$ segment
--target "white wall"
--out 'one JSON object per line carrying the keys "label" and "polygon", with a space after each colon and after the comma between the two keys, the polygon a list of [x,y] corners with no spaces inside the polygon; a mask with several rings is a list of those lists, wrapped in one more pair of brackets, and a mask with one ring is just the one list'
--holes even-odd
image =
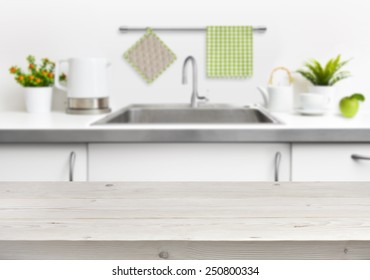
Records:
{"label": "white wall", "polygon": [[[111,98],[113,107],[118,108],[129,103],[170,102],[189,102],[191,87],[181,85],[181,69],[184,58],[188,55],[194,55],[198,60],[200,71],[200,92],[208,95],[212,102],[229,102],[243,104],[262,101],[254,87],[266,84],[269,73],[273,67],[284,65],[295,71],[304,60],[312,57],[325,60],[340,53],[347,58],[355,58],[348,67],[352,72],[354,77],[338,85],[338,96],[359,92],[370,93],[369,69],[370,63],[370,18],[368,14],[369,9],[364,0],[339,0],[335,1],[313,0],[308,1],[286,0],[256,0],[252,1],[240,0],[207,1],[195,0],[178,1],[170,0],[54,0],[0,0],[0,110],[23,110],[22,90],[8,73],[8,68],[14,64],[26,66],[24,59],[29,53],[41,57],[48,57],[55,60],[80,56],[105,56],[114,63],[111,69]],[[178,56],[178,60],[153,84],[148,86],[122,58],[122,54],[143,34],[119,35],[117,30],[120,25],[143,26],[204,26],[215,25],[265,25],[269,28],[267,33],[255,36],[255,76],[248,80],[222,80],[206,79],[205,66],[205,33],[159,33],[159,35]],[[61,93],[56,93],[56,101],[60,105],[63,98]],[[370,99],[366,107],[370,110]]]}

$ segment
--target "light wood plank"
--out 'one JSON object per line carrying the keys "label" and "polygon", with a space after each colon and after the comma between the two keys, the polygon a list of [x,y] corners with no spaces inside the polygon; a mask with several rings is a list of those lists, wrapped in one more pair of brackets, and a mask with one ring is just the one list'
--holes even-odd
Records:
{"label": "light wood plank", "polygon": [[142,183],[134,182],[91,182],[87,183],[49,182],[45,183],[35,182],[0,182],[0,199],[18,198],[25,199],[42,198],[40,199],[80,198],[85,199],[90,198],[94,199],[99,198],[134,199],[151,199],[166,198],[170,199],[197,198],[214,198],[237,199],[252,197],[276,197],[278,198],[287,197],[308,198],[306,197],[327,198],[340,197],[349,198],[370,197],[370,183],[364,182],[341,182],[331,183],[325,182],[321,183],[287,182],[276,183],[258,182],[207,182],[203,183],[197,182],[146,182]]}
{"label": "light wood plank", "polygon": [[312,218],[316,217],[327,218],[370,218],[370,205],[368,197],[356,198],[333,198],[329,200],[325,198],[307,198],[299,199],[292,197],[278,199],[266,197],[265,199],[257,198],[233,199],[231,204],[230,199],[190,199],[186,198],[179,200],[161,198],[155,199],[137,199],[133,200],[109,199],[7,199],[1,200],[0,219],[42,219],[48,217],[59,219],[91,219],[95,218],[100,219],[151,218],[216,218],[250,218],[299,217]]}
{"label": "light wood plank", "polygon": [[290,260],[294,259],[305,260],[370,260],[370,243],[358,241],[314,242],[298,242],[294,241],[284,242],[194,242],[185,241],[131,242],[102,241],[98,242],[86,241],[74,241],[70,242],[62,241],[12,241],[4,242],[0,241],[0,259],[11,260],[27,259],[28,260],[43,260],[47,259],[56,260],[76,260],[80,259],[89,260],[157,260],[161,259],[159,256],[161,252],[168,252],[168,260],[184,260],[197,259],[220,260]]}
{"label": "light wood plank", "polygon": [[333,241],[358,240],[367,241],[370,237],[370,219],[332,218],[242,218],[183,219],[76,219],[62,220],[46,218],[41,220],[0,220],[0,240],[28,240],[32,241],[39,240],[69,240],[73,241],[84,240],[92,240],[99,241],[103,240],[116,241],[148,241],[171,240],[180,241],[184,240],[199,241],[252,241],[256,240],[267,241]]}

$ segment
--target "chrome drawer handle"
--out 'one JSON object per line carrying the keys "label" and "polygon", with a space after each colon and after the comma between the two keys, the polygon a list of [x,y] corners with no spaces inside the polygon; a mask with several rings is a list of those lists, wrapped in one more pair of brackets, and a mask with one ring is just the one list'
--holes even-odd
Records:
{"label": "chrome drawer handle", "polygon": [[352,154],[351,157],[353,160],[370,160],[370,157],[366,156],[364,156],[356,154]]}
{"label": "chrome drawer handle", "polygon": [[73,150],[70,154],[69,161],[69,181],[72,182],[74,181],[74,171],[76,156],[76,154]]}
{"label": "chrome drawer handle", "polygon": [[277,152],[275,155],[275,171],[274,180],[275,182],[279,182],[279,174],[281,159],[282,156],[280,152]]}

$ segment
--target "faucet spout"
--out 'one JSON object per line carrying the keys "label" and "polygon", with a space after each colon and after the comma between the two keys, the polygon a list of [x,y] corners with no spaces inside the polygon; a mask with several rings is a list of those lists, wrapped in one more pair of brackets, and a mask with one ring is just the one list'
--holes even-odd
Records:
{"label": "faucet spout", "polygon": [[193,74],[192,80],[193,78],[193,84],[191,100],[191,107],[195,108],[198,107],[199,103],[200,100],[207,101],[209,100],[205,97],[201,96],[199,96],[198,91],[198,70],[196,61],[194,57],[192,56],[188,56],[185,60],[183,65],[182,72],[182,83],[185,84],[187,83],[187,74],[186,69],[188,64],[191,62],[192,66]]}

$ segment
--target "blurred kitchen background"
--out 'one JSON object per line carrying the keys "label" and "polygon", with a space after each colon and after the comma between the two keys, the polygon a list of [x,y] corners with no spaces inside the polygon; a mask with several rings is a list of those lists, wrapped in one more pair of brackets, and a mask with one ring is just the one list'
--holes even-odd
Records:
{"label": "blurred kitchen background", "polygon": [[[234,103],[239,105],[262,102],[262,98],[255,87],[267,84],[269,74],[274,67],[285,66],[294,71],[301,67],[303,62],[311,58],[315,58],[324,63],[338,54],[342,54],[343,59],[354,58],[346,69],[352,72],[353,77],[343,81],[337,85],[337,101],[343,96],[357,92],[370,93],[370,19],[366,0],[344,0],[330,1],[314,0],[306,1],[284,0],[259,0],[251,1],[239,0],[209,1],[189,0],[185,1],[157,0],[136,0],[132,1],[112,0],[69,0],[59,1],[36,0],[30,1],[22,0],[0,1],[0,111],[25,110],[21,87],[15,83],[8,70],[11,65],[26,66],[25,58],[29,53],[39,58],[48,57],[54,61],[74,57],[106,57],[111,61],[110,78],[111,107],[116,109],[131,103],[189,103],[191,85],[181,86],[181,71],[183,60],[189,55],[196,57],[199,65],[199,92],[208,96],[213,103]],[[138,32],[119,35],[118,28],[123,25],[145,27],[205,27],[209,25],[267,25],[268,32],[254,35],[254,76],[250,79],[207,79],[205,59],[206,49],[206,32],[158,32],[159,37],[177,54],[177,61],[151,85],[146,84],[143,80],[122,57],[123,53],[137,41],[145,32]],[[54,90],[54,108],[64,110],[65,93]],[[296,90],[302,92],[308,83],[296,75],[295,86]],[[363,109],[370,110],[370,102],[365,102]]]}

